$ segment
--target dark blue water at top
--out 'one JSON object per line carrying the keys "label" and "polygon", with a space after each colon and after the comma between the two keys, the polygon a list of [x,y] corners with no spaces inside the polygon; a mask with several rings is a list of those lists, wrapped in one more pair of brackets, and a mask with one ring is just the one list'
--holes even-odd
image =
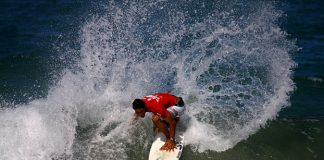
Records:
{"label": "dark blue water at top", "polygon": [[62,44],[60,43],[62,35],[69,38],[68,43],[77,49],[76,40],[78,33],[78,27],[84,19],[86,2],[68,1],[19,1],[5,1],[0,1],[0,99],[4,99],[8,102],[13,102],[18,103],[30,101],[32,99],[46,96],[48,88],[60,71],[64,62],[59,60],[59,52],[65,52],[62,50],[57,50]]}

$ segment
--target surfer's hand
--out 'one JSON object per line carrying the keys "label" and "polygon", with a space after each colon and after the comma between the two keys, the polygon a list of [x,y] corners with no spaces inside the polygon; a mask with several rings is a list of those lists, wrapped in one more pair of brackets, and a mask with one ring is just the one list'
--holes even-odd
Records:
{"label": "surfer's hand", "polygon": [[159,149],[161,150],[170,151],[174,151],[174,150],[176,147],[176,143],[174,141],[170,140],[166,140],[165,144]]}
{"label": "surfer's hand", "polygon": [[137,113],[134,113],[132,121],[132,124],[134,124],[138,121],[139,117],[135,114]]}

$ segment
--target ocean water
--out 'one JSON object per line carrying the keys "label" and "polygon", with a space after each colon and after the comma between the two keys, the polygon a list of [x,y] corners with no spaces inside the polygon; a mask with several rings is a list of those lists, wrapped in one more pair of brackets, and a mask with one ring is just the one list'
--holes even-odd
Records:
{"label": "ocean water", "polygon": [[324,111],[323,102],[324,75],[323,70],[324,48],[323,44],[324,3],[319,0],[254,1],[250,0],[216,1],[207,0],[191,1],[75,1],[69,0],[35,1],[0,1],[0,159],[148,159],[149,150],[153,139],[152,126],[149,116],[136,123],[132,123],[131,100],[156,92],[171,91],[173,94],[183,96],[188,109],[177,128],[185,132],[185,146],[181,160],[227,159],[297,159],[324,159],[322,150],[324,143]]}

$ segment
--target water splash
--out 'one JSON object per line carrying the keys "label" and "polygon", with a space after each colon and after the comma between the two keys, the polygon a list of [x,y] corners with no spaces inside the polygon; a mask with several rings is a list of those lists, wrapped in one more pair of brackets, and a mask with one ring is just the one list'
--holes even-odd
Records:
{"label": "water splash", "polygon": [[[296,49],[293,42],[287,40],[285,32],[280,29],[277,23],[282,13],[274,8],[272,3],[256,2],[247,5],[242,3],[216,4],[225,5],[222,11],[217,7],[207,12],[203,11],[204,6],[196,6],[194,13],[188,10],[195,2],[184,5],[180,2],[171,4],[163,2],[153,3],[136,3],[126,2],[122,4],[111,3],[107,10],[107,15],[100,17],[95,17],[83,27],[84,51],[84,70],[95,77],[96,83],[108,85],[107,90],[115,92],[120,90],[129,93],[132,98],[159,91],[173,90],[173,93],[182,95],[189,102],[188,107],[190,119],[186,133],[187,143],[200,151],[208,150],[223,151],[230,148],[256,131],[269,120],[274,118],[281,107],[287,105],[289,92],[293,90],[293,83],[291,79],[291,68],[295,65],[289,55],[290,51]],[[206,130],[205,134],[199,131]]]}

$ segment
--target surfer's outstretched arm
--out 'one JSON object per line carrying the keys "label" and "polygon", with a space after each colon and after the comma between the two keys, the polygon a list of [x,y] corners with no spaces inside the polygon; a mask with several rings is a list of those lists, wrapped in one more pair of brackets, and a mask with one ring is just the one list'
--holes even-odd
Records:
{"label": "surfer's outstretched arm", "polygon": [[137,113],[134,113],[132,119],[131,124],[134,124],[138,121],[139,117],[135,114]]}

